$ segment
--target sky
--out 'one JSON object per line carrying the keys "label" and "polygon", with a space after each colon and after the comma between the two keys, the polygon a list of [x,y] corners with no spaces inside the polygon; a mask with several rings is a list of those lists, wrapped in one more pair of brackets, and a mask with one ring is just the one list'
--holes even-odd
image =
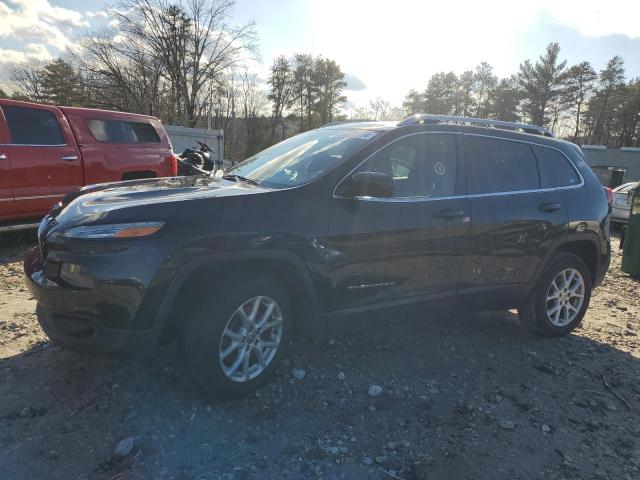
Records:
{"label": "sky", "polygon": [[[538,0],[534,2],[502,1],[356,0],[237,0],[231,21],[240,25],[254,20],[259,37],[259,61],[254,67],[261,78],[266,79],[273,58],[281,54],[289,56],[296,52],[306,52],[334,59],[346,74],[349,107],[365,106],[369,100],[381,97],[398,106],[411,88],[423,91],[430,76],[439,71],[463,72],[483,61],[490,63],[499,77],[515,73],[523,59],[537,59],[548,43],[558,41],[561,47],[561,57],[571,64],[587,60],[599,71],[614,54],[625,58],[628,77],[640,76],[640,0],[600,0]],[[109,21],[108,8],[113,2],[98,0],[0,0],[0,80],[5,77],[13,62],[46,60],[58,56],[83,32],[102,26]]]}

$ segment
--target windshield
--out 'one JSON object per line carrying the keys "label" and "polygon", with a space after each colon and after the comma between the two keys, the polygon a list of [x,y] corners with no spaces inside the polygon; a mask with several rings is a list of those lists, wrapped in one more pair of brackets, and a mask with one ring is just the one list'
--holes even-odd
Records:
{"label": "windshield", "polygon": [[225,172],[225,176],[247,179],[261,185],[274,188],[284,188],[297,186],[306,183],[339,165],[347,156],[355,151],[381,132],[377,131],[350,129],[319,129],[303,133],[283,141],[251,157]]}

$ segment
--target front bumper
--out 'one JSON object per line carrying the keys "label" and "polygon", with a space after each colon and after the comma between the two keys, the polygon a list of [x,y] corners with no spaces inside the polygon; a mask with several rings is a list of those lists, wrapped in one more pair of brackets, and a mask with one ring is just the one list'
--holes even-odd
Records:
{"label": "front bumper", "polygon": [[[155,345],[158,333],[153,329],[136,330],[131,328],[132,316],[122,303],[118,304],[118,292],[112,285],[94,290],[74,290],[46,277],[39,249],[35,248],[27,253],[24,263],[25,283],[38,303],[36,312],[39,323],[53,343],[69,349],[86,353],[101,354],[143,349]],[[122,328],[113,328],[115,318]],[[132,295],[123,295],[130,299]]]}

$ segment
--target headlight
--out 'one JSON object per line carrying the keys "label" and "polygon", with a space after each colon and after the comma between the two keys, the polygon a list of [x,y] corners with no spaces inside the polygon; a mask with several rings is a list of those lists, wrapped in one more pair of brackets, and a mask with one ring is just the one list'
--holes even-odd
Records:
{"label": "headlight", "polygon": [[64,281],[73,286],[81,288],[90,289],[95,288],[95,279],[88,268],[80,265],[69,263],[63,263],[60,268],[59,276]]}
{"label": "headlight", "polygon": [[147,237],[157,232],[164,224],[164,222],[136,222],[132,223],[110,224],[101,225],[79,226],[71,228],[62,234],[66,238],[86,239],[126,238]]}

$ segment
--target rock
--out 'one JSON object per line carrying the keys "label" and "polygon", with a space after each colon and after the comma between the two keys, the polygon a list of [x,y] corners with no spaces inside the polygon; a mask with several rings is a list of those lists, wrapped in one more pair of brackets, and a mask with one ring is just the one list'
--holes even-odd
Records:
{"label": "rock", "polygon": [[127,437],[119,442],[114,451],[114,455],[121,457],[125,457],[131,454],[135,446],[135,437]]}
{"label": "rock", "polygon": [[343,372],[339,372],[337,376],[338,380],[345,380],[345,374]]}
{"label": "rock", "polygon": [[542,430],[543,434],[547,434],[551,433],[552,430],[550,426],[546,424],[543,424],[542,426]]}
{"label": "rock", "polygon": [[379,464],[383,464],[385,462],[386,458],[385,456],[376,456],[375,458],[375,462]]}
{"label": "rock", "polygon": [[365,465],[369,466],[373,464],[373,460],[369,457],[364,456],[362,460],[362,464]]}
{"label": "rock", "polygon": [[304,379],[306,375],[306,371],[301,369],[294,369],[293,368],[292,373],[295,379],[300,380]]}
{"label": "rock", "polygon": [[555,373],[554,369],[551,366],[544,364],[539,364],[541,365],[536,365],[534,368],[539,371],[543,373],[554,375]]}
{"label": "rock", "polygon": [[500,420],[499,422],[499,426],[501,429],[508,430],[514,430],[515,428],[515,424],[513,421],[505,420]]}
{"label": "rock", "polygon": [[19,416],[22,418],[30,418],[34,416],[34,410],[29,406],[27,406],[20,411]]}
{"label": "rock", "polygon": [[383,390],[381,386],[377,385],[371,385],[368,390],[368,394],[372,397],[377,397],[381,394]]}
{"label": "rock", "polygon": [[132,410],[128,412],[124,419],[125,422],[128,422],[133,420],[138,417],[138,413],[136,411]]}

